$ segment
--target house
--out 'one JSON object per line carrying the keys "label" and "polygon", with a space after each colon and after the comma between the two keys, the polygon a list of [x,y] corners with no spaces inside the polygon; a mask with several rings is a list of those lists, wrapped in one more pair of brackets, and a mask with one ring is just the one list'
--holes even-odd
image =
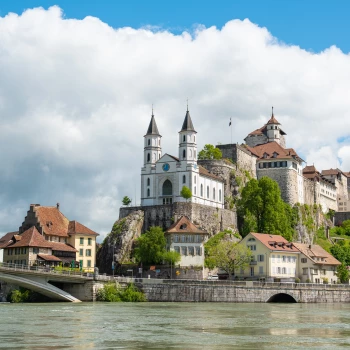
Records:
{"label": "house", "polygon": [[204,243],[210,235],[205,231],[200,229],[195,225],[185,216],[181,216],[179,220],[175,223],[169,227],[165,233],[167,244],[167,250],[173,251],[177,251],[181,255],[181,259],[179,263],[181,267],[194,266],[204,266]]}
{"label": "house", "polygon": [[294,247],[295,246],[280,235],[263,234],[261,233],[250,233],[238,244],[242,244],[246,246],[251,250],[253,255],[249,267],[236,272],[235,274],[238,278],[263,279],[266,281],[277,282],[294,282],[297,275],[297,264],[300,251]]}
{"label": "house", "polygon": [[341,265],[341,263],[329,253],[324,250],[323,248],[318,245],[313,245],[298,243],[293,243],[296,249],[300,252],[298,266],[298,276],[302,282],[309,281],[313,283],[330,283],[332,284],[337,283],[338,279],[336,272],[337,266]]}
{"label": "house", "polygon": [[[3,247],[6,252],[4,256],[4,262],[18,263],[31,265],[36,264],[43,264],[42,261],[46,261],[45,264],[54,265],[61,263],[64,265],[69,265],[74,261],[85,270],[92,271],[95,265],[96,259],[96,238],[98,234],[80,223],[76,221],[71,221],[60,211],[59,204],[55,206],[42,206],[39,204],[31,204],[26,216],[18,232],[5,234],[0,240],[0,248]],[[47,255],[51,255],[50,259]]]}
{"label": "house", "polygon": [[18,234],[18,232],[8,232],[10,233],[6,233],[3,237],[0,238],[0,262],[3,262],[4,256],[4,249],[10,242],[10,241],[15,234]]}

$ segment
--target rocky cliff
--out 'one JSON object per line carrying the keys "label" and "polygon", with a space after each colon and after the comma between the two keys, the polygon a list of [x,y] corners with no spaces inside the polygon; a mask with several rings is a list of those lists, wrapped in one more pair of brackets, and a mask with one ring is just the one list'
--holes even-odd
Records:
{"label": "rocky cliff", "polygon": [[127,216],[115,222],[112,228],[111,233],[107,235],[97,253],[97,264],[100,273],[112,274],[112,266],[113,256],[114,254],[116,265],[116,271],[119,264],[123,264],[129,262],[131,258],[131,254],[134,242],[141,234],[144,221],[144,212],[141,210],[131,212],[128,216]]}

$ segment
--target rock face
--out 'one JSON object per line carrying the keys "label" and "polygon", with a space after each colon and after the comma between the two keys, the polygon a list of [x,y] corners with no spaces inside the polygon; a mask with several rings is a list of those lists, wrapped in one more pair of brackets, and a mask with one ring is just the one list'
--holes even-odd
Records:
{"label": "rock face", "polygon": [[131,212],[128,216],[127,216],[115,222],[112,228],[111,233],[107,235],[105,239],[97,253],[97,264],[100,273],[112,274],[113,272],[112,268],[113,254],[114,254],[116,265],[126,263],[130,261],[132,249],[135,241],[141,234],[144,223],[144,212],[141,210]]}

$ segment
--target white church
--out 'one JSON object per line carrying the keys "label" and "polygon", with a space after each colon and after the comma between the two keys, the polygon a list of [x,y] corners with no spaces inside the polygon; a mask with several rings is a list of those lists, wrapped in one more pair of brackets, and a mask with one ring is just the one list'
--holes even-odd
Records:
{"label": "white church", "polygon": [[197,164],[197,133],[194,128],[188,108],[185,117],[179,137],[178,157],[167,154],[162,155],[161,143],[161,139],[153,113],[146,135],[144,137],[144,165],[141,171],[141,206],[149,206],[171,204],[178,202],[186,202],[180,193],[184,185],[192,191],[192,198],[187,201],[218,208],[224,208],[224,180],[210,173],[204,168]]}

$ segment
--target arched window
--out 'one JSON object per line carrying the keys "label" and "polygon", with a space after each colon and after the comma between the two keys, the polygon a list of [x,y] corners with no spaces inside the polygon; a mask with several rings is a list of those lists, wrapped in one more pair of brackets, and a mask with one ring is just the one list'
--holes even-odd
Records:
{"label": "arched window", "polygon": [[156,155],[156,153],[154,153],[153,156],[153,161],[155,162],[157,160]]}
{"label": "arched window", "polygon": [[182,181],[184,185],[186,182],[186,177],[187,176],[183,175],[183,181]]}
{"label": "arched window", "polygon": [[150,189],[148,187],[147,192],[147,197],[150,197]]}
{"label": "arched window", "polygon": [[194,176],[194,184],[196,184],[196,176]]}
{"label": "arched window", "polygon": [[148,141],[148,145],[150,145],[151,140],[149,138]]}
{"label": "arched window", "polygon": [[213,188],[213,200],[215,200],[215,188]]}
{"label": "arched window", "polygon": [[194,188],[194,193],[196,196],[196,185]]}
{"label": "arched window", "polygon": [[150,157],[151,157],[149,152],[147,155],[147,162],[150,162]]}
{"label": "arched window", "polygon": [[221,202],[221,188],[219,191],[219,202]]}
{"label": "arched window", "polygon": [[150,178],[147,178],[147,186],[150,186]]}
{"label": "arched window", "polygon": [[183,142],[187,141],[186,140],[186,136],[184,134],[183,136]]}
{"label": "arched window", "polygon": [[168,196],[172,195],[172,182],[171,184],[170,180],[166,180],[163,184],[162,191],[163,196]]}
{"label": "arched window", "polygon": [[194,159],[196,159],[196,150],[194,150]]}
{"label": "arched window", "polygon": [[194,143],[196,140],[195,135],[194,137]]}
{"label": "arched window", "polygon": [[190,148],[190,158],[192,158],[192,150]]}
{"label": "arched window", "polygon": [[187,158],[186,157],[186,150],[183,150],[183,159]]}
{"label": "arched window", "polygon": [[207,197],[209,200],[209,186],[207,186]]}
{"label": "arched window", "polygon": [[203,197],[203,184],[201,184],[200,189],[200,196]]}

